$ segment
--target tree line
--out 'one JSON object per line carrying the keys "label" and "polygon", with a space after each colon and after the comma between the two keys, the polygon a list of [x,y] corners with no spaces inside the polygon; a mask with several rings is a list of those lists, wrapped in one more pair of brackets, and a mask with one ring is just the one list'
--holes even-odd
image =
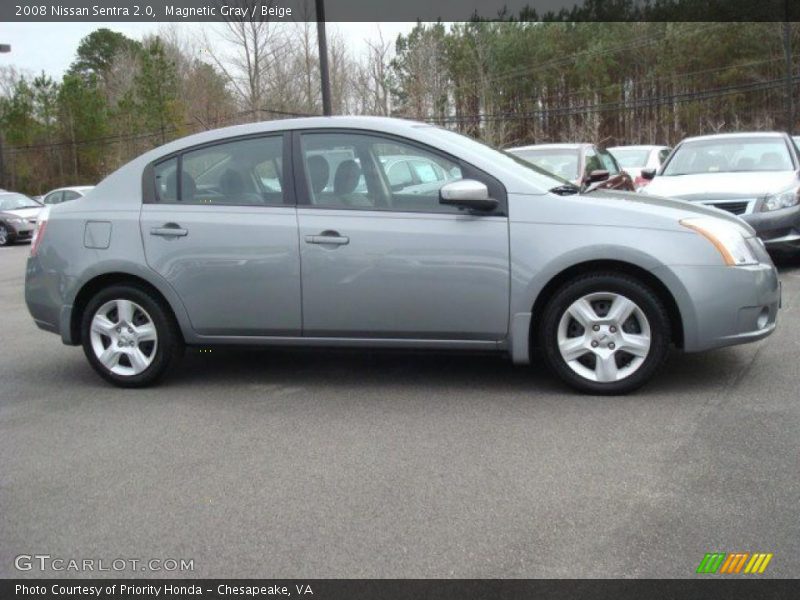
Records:
{"label": "tree line", "polygon": [[[800,26],[794,23],[785,31],[782,23],[684,22],[540,22],[505,20],[448,24],[420,23],[396,40],[372,39],[357,53],[338,35],[329,36],[329,54],[334,113],[386,115],[417,119],[462,131],[496,146],[559,141],[593,141],[600,144],[649,143],[673,144],[688,135],[731,130],[787,129],[786,32],[791,47],[800,52]],[[231,124],[322,113],[315,23],[230,22],[208,27],[200,38],[174,26],[138,41],[101,27],[80,42],[72,65],[59,81],[44,73],[29,76],[6,66],[0,72],[0,187],[38,194],[60,185],[94,183],[141,152],[192,132]],[[791,95],[800,107],[797,56],[792,56]]]}

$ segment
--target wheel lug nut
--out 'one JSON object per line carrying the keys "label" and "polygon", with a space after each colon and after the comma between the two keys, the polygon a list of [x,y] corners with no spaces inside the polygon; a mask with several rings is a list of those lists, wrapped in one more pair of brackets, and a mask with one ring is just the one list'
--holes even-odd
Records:
{"label": "wheel lug nut", "polygon": [[121,327],[116,327],[116,332],[119,333],[121,332]]}
{"label": "wheel lug nut", "polygon": [[592,341],[591,344],[592,347],[595,348],[599,345],[597,341]]}
{"label": "wheel lug nut", "polygon": [[600,330],[600,326],[596,324],[592,326],[594,331],[598,331]]}
{"label": "wheel lug nut", "polygon": [[128,327],[128,331],[129,333],[133,333],[133,329],[130,327]]}
{"label": "wheel lug nut", "polygon": [[611,326],[609,329],[609,330],[611,333],[615,333],[617,330],[618,329],[614,326]]}
{"label": "wheel lug nut", "polygon": [[609,343],[608,347],[613,350],[615,348],[615,344],[612,342],[613,343]]}

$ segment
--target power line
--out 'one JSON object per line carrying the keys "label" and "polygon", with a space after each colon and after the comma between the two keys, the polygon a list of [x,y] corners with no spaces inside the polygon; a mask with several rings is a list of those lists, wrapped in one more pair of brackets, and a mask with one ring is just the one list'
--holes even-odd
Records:
{"label": "power line", "polygon": [[[785,60],[782,56],[769,59],[734,64],[723,67],[712,68],[689,72],[678,73],[652,78],[647,77],[635,80],[623,80],[603,86],[586,89],[574,90],[570,92],[554,92],[545,97],[534,95],[536,101],[546,103],[562,102],[566,99],[578,96],[584,96],[589,92],[595,93],[601,91],[629,86],[633,87],[650,86],[662,82],[674,83],[696,77],[700,75],[706,75],[763,64],[781,62]],[[800,58],[800,54],[796,54],[794,58]]]}
{"label": "power line", "polygon": [[601,50],[585,50],[530,66],[519,67],[487,78],[475,77],[460,81],[452,89],[459,90],[480,84],[494,83],[523,75],[530,75],[548,70],[553,68],[570,64],[581,58],[598,57],[619,53],[628,50],[633,50],[655,45],[671,34],[677,37],[687,37],[699,33],[707,34],[710,30],[731,25],[729,23],[716,23],[712,25],[702,24],[695,30],[678,33],[666,30],[660,34],[643,36],[636,38],[627,44]]}
{"label": "power line", "polygon": [[[688,92],[659,96],[646,97],[632,100],[571,106],[512,113],[498,113],[463,115],[455,115],[443,117],[431,117],[424,120],[428,122],[445,124],[469,121],[479,121],[514,120],[571,116],[609,111],[634,110],[678,103],[708,100],[733,94],[763,91],[779,88],[785,85],[785,78],[781,77],[767,81],[721,87],[693,92]],[[800,84],[800,76],[795,76],[792,85]]]}
{"label": "power line", "polygon": [[[7,149],[6,152],[11,153],[26,150],[72,146],[78,146],[96,144],[114,143],[144,139],[160,136],[162,132],[159,130],[146,132],[127,134],[118,134],[82,140],[58,142],[17,146]],[[210,129],[209,125],[215,126],[223,123],[227,123],[248,115],[255,116],[262,113],[293,117],[303,117],[318,116],[317,114],[287,111],[277,109],[264,108],[237,112],[228,116],[219,118],[206,122],[199,121],[206,131]],[[164,133],[175,133],[184,128],[189,128],[197,125],[198,121],[191,121],[168,129]]]}

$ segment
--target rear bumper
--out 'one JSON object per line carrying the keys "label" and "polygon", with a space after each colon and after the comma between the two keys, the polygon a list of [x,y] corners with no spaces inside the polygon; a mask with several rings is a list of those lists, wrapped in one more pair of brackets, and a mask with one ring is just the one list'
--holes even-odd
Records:
{"label": "rear bumper", "polygon": [[777,272],[772,264],[761,264],[747,267],[707,266],[681,266],[663,267],[653,272],[658,276],[680,282],[681,291],[676,295],[684,326],[684,350],[692,352],[758,341],[770,335],[775,330],[780,302],[781,290]]}
{"label": "rear bumper", "polygon": [[26,266],[25,299],[28,310],[37,326],[43,330],[61,335],[66,343],[72,343],[63,334],[69,331],[71,307],[65,307],[59,295],[61,284],[57,274],[44,270],[38,257],[29,257]]}

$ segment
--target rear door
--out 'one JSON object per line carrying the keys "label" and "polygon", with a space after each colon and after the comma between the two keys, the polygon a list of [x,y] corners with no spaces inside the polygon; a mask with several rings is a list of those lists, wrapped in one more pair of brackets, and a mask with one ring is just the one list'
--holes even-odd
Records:
{"label": "rear door", "polygon": [[287,162],[288,148],[282,134],[228,140],[188,150],[161,160],[151,168],[152,189],[147,192],[141,215],[141,230],[148,264],[171,284],[183,301],[194,329],[203,335],[250,336],[301,335],[300,270],[296,215],[292,186],[284,186],[285,181],[291,181],[291,160]]}
{"label": "rear door", "polygon": [[[303,331],[305,336],[324,337],[463,340],[501,340],[507,336],[509,301],[509,252],[505,192],[500,183],[457,159],[401,139],[360,132],[321,130],[295,133],[295,144],[303,298]],[[500,197],[502,208],[493,214],[469,214],[439,203],[439,189],[446,181],[421,183],[389,170],[398,163],[434,162],[455,178],[481,178],[488,184],[494,197]]]}

